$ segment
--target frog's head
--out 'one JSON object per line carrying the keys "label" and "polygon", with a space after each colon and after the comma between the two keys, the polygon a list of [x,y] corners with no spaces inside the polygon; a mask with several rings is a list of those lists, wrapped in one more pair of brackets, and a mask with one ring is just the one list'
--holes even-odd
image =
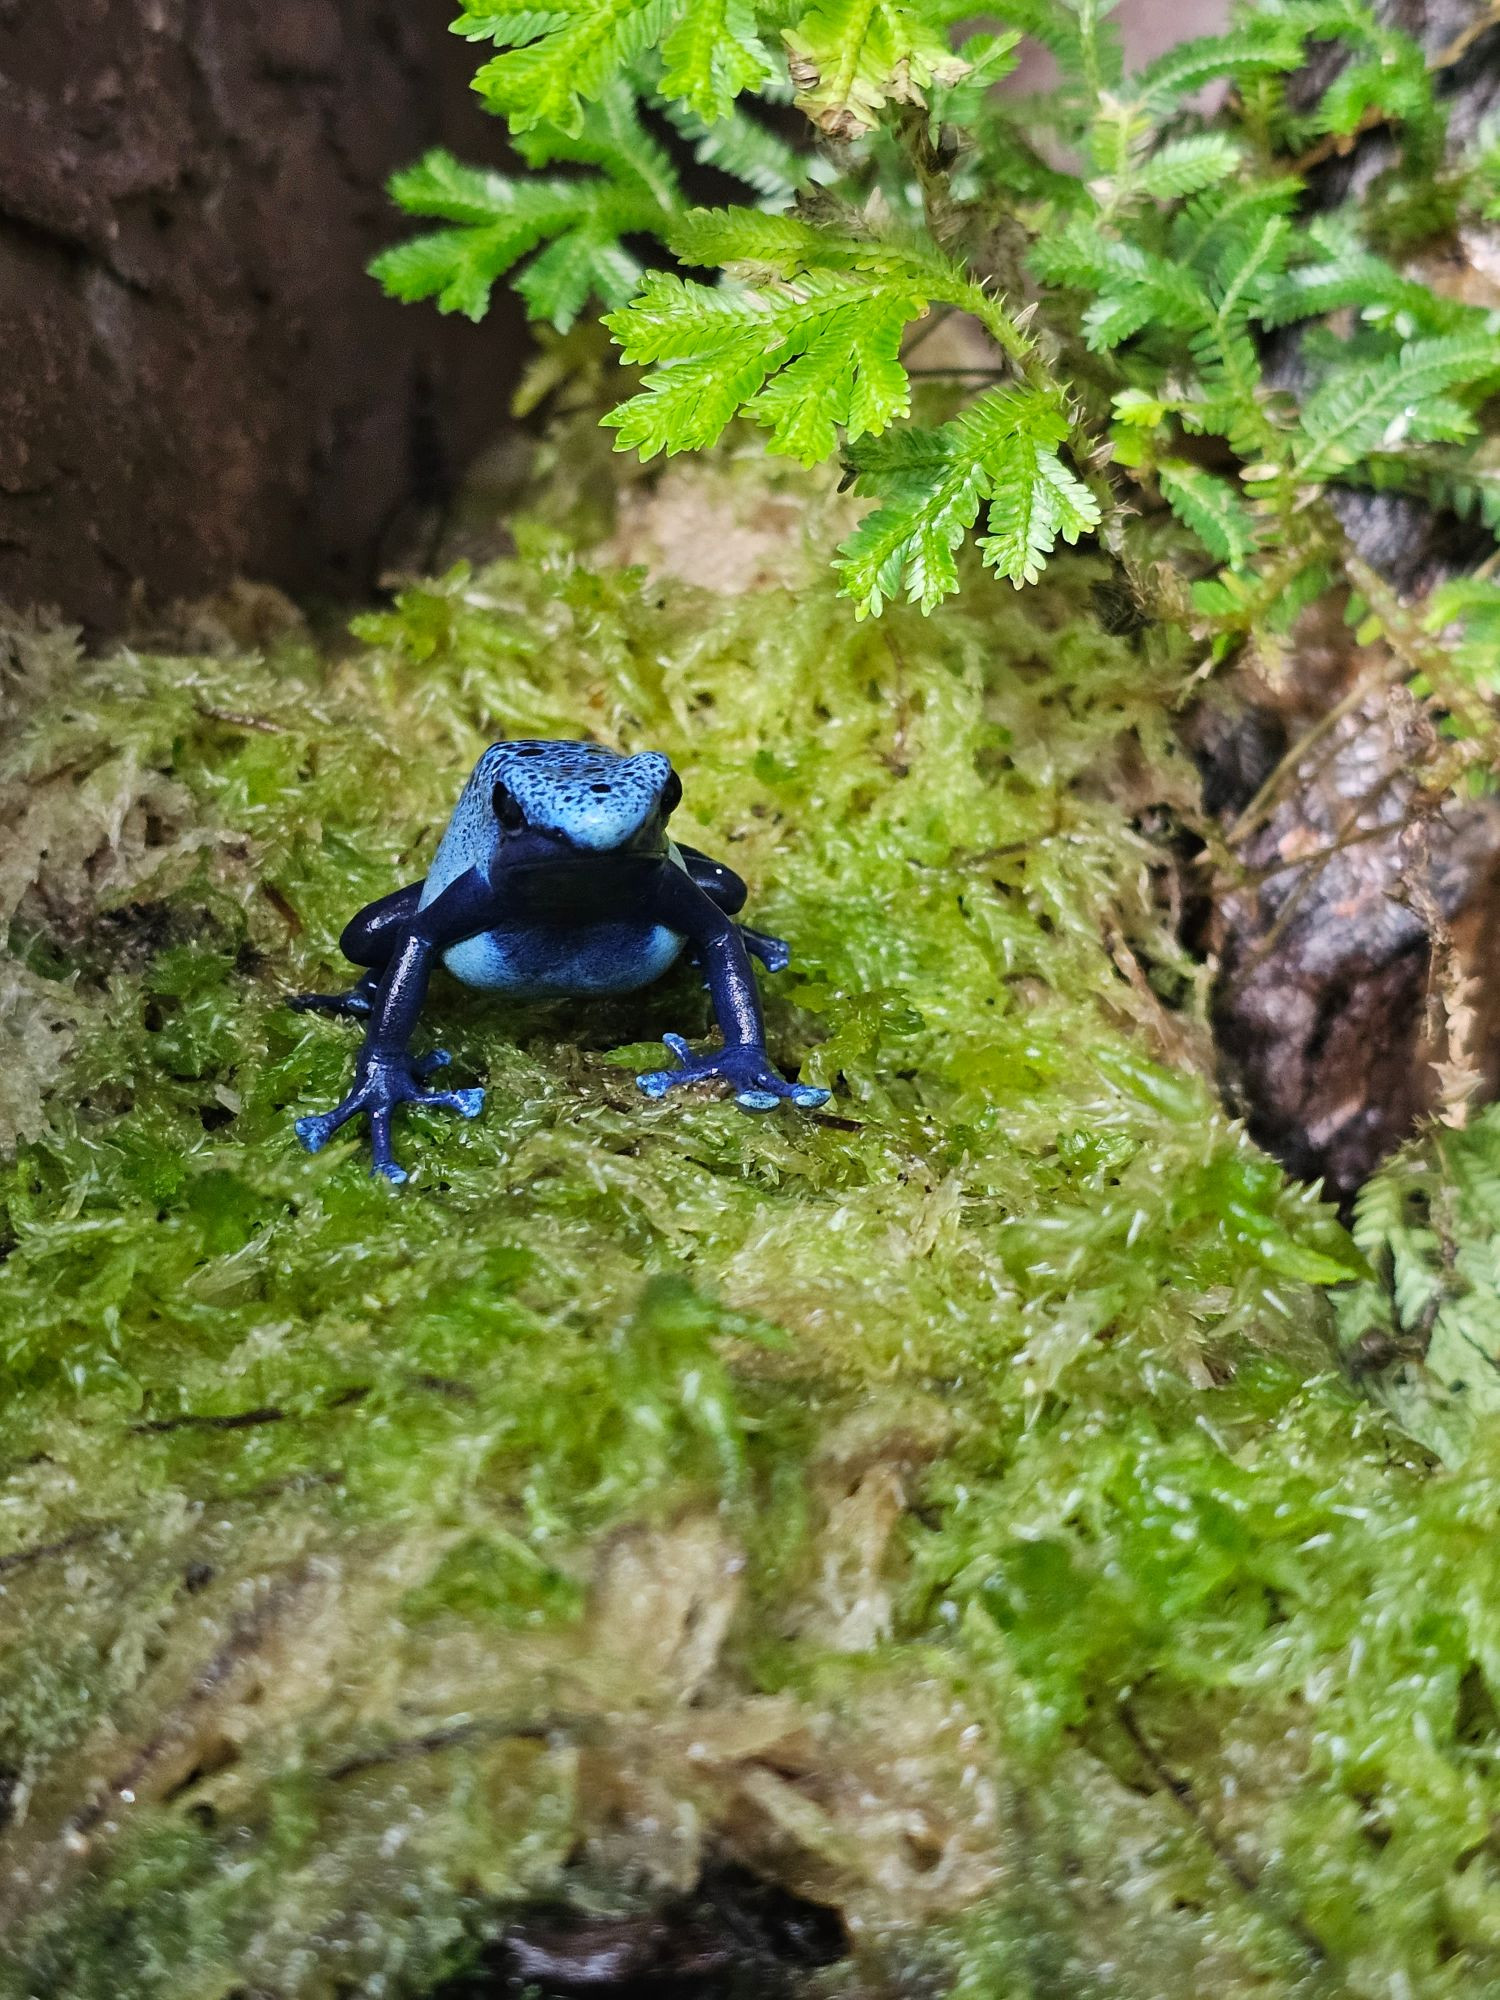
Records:
{"label": "frog's head", "polygon": [[666,822],[682,797],[682,785],[665,754],[653,751],[626,756],[590,742],[523,740],[495,745],[485,760],[493,810],[503,838],[528,860],[571,859],[617,854],[654,855],[666,853]]}

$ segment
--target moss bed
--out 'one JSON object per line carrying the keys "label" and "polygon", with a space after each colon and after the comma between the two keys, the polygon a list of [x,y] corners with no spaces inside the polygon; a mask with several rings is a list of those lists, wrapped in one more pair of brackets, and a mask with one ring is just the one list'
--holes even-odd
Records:
{"label": "moss bed", "polygon": [[[645,1909],[731,1863],[837,1912],[849,1950],[809,1991],[913,1996],[1470,1995],[1500,1982],[1499,1460],[1479,1442],[1451,1476],[1338,1373],[1325,1290],[1365,1268],[1331,1213],[1256,1151],[1216,1107],[1200,969],[1174,943],[1165,829],[1195,787],[1170,731],[1195,661],[1165,637],[1107,637],[1089,611],[1099,567],[1080,557],[1022,596],[978,587],[939,619],[860,625],[818,580],[726,598],[582,563],[539,532],[516,560],[411,589],[348,644],[81,661],[58,634],[7,635],[0,894],[13,948],[0,990],[0,1338],[6,1369],[0,1533],[0,1994],[91,2000],[307,2000],[429,1993],[538,1898],[594,1913]],[[437,981],[422,1033],[490,1094],[478,1123],[409,1115],[402,1191],[369,1178],[362,1133],[307,1158],[290,1121],[342,1092],[355,1033],[282,1004],[338,978],[335,937],[357,904],[417,875],[477,750],[520,732],[666,748],[686,778],[681,830],[750,878],[753,918],[794,941],[793,969],[766,983],[772,1052],[836,1094],[825,1115],[751,1117],[711,1095],[647,1104],[632,1082],[668,1030],[708,1030],[694,974],[606,1004],[510,1009]]]}

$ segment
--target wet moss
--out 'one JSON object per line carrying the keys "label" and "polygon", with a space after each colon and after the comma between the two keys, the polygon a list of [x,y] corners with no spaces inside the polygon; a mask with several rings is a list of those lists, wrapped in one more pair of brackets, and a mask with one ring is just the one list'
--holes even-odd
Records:
{"label": "wet moss", "polygon": [[[516,562],[410,589],[334,657],[289,639],[266,656],[68,658],[39,634],[16,637],[1,793],[17,1001],[0,1004],[12,1162],[3,1169],[0,1759],[9,1777],[0,1992],[109,1996],[416,1994],[462,1968],[528,1897],[616,1914],[686,1892],[722,1856],[838,1912],[866,1988],[963,1994],[1456,1993],[1500,1972],[1492,1686],[1500,1621],[1483,1581],[1500,1484],[1481,1451],[1450,1481],[1334,1374],[1320,1291],[1365,1267],[1329,1212],[1267,1162],[1215,1108],[1194,967],[1172,937],[1168,850],[1148,831],[1193,798],[1167,719],[1193,664],[1167,635],[1112,639],[1086,613],[1098,569],[1080,557],[1028,594],[972,593],[944,620],[862,626],[818,584],[721,599],[537,548]],[[666,1030],[707,1031],[693,975],[617,1002],[525,1011],[436,986],[424,1033],[490,1094],[477,1124],[413,1114],[402,1133],[408,1188],[372,1182],[358,1136],[303,1156],[290,1119],[341,1092],[352,1032],[286,1011],[285,994],[338,979],[334,939],[356,904],[416,876],[477,749],[523,730],[668,749],[688,784],[681,829],[749,877],[757,920],[794,940],[794,968],[766,984],[773,1054],[837,1093],[826,1117],[750,1117],[712,1098],[646,1104],[631,1079]]]}

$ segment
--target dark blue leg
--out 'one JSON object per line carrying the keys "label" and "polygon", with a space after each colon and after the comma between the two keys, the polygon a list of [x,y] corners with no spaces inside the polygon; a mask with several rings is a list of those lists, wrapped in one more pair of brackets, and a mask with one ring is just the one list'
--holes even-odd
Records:
{"label": "dark blue leg", "polygon": [[[747,885],[731,868],[694,848],[679,845],[678,850],[682,857],[690,880],[726,915],[733,917],[744,907],[748,894]],[[738,928],[746,950],[772,972],[783,971],[790,962],[791,950],[786,942],[741,923]]]}
{"label": "dark blue leg", "polygon": [[388,895],[361,910],[345,928],[340,939],[340,949],[353,965],[371,968],[347,994],[305,994],[293,996],[286,1002],[294,1011],[327,1013],[336,1017],[366,1019],[371,1013],[381,977],[402,928],[414,918],[424,884],[418,881]]}
{"label": "dark blue leg", "polygon": [[723,1042],[720,1050],[696,1057],[684,1039],[670,1034],[662,1038],[678,1061],[678,1068],[644,1073],[637,1077],[639,1089],[657,1099],[684,1083],[715,1078],[730,1083],[742,1108],[768,1111],[782,1098],[808,1110],[827,1102],[829,1091],[787,1081],[771,1062],[764,1043],[764,1027],[757,989],[741,929],[708,894],[677,870],[667,868],[657,889],[657,908],[660,921],[688,938],[705,972]]}
{"label": "dark blue leg", "polygon": [[477,933],[496,910],[496,898],[485,874],[471,869],[423,910],[416,907],[422,885],[416,885],[361,912],[340,939],[346,955],[381,953],[383,961],[364,1042],[357,1058],[353,1088],[333,1109],[296,1119],[296,1134],[309,1152],[318,1152],[344,1124],[362,1113],[370,1122],[373,1171],[396,1183],[408,1178],[392,1152],[392,1120],[397,1106],[411,1102],[454,1111],[467,1118],[479,1116],[485,1097],[481,1088],[427,1092],[422,1080],[451,1060],[445,1050],[414,1059],[408,1048],[426,992],[432,960],[447,944]]}

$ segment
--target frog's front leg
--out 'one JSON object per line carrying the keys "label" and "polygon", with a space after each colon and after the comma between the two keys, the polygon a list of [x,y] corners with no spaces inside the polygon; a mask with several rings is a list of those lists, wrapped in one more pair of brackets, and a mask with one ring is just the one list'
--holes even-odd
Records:
{"label": "frog's front leg", "polygon": [[687,937],[705,971],[724,1046],[716,1052],[695,1057],[683,1037],[669,1035],[662,1038],[678,1061],[676,1069],[644,1073],[636,1079],[644,1094],[657,1099],[681,1084],[708,1079],[728,1081],[745,1109],[768,1110],[783,1098],[806,1110],[828,1101],[826,1090],[789,1082],[771,1063],[764,1041],[764,1027],[757,988],[740,928],[714,899],[679,870],[665,869],[659,886],[655,913],[659,922]]}
{"label": "frog's front leg", "polygon": [[369,1018],[379,989],[380,977],[403,930],[417,914],[424,885],[421,881],[408,885],[366,906],[348,923],[340,937],[340,951],[355,966],[368,968],[350,991],[342,994],[305,993],[291,997],[286,1004],[294,1011],[323,1013],[344,1018]]}
{"label": "frog's front leg", "polygon": [[[677,850],[689,879],[727,916],[736,917],[747,901],[748,889],[743,879],[725,864],[688,845],[679,844]],[[780,972],[790,963],[791,950],[785,941],[740,923],[737,928],[747,952],[761,961],[769,972]]]}
{"label": "frog's front leg", "polygon": [[303,1116],[296,1121],[297,1136],[309,1151],[318,1152],[342,1126],[361,1114],[369,1118],[374,1172],[398,1183],[408,1178],[393,1153],[392,1122],[396,1106],[409,1102],[452,1110],[469,1119],[479,1115],[485,1094],[478,1088],[429,1092],[422,1080],[450,1060],[443,1050],[415,1059],[407,1049],[424,1000],[433,959],[444,948],[489,927],[498,913],[497,900],[484,874],[470,869],[427,907],[392,925],[386,965],[375,992],[365,1041],[357,1058],[354,1087],[331,1111]]}

